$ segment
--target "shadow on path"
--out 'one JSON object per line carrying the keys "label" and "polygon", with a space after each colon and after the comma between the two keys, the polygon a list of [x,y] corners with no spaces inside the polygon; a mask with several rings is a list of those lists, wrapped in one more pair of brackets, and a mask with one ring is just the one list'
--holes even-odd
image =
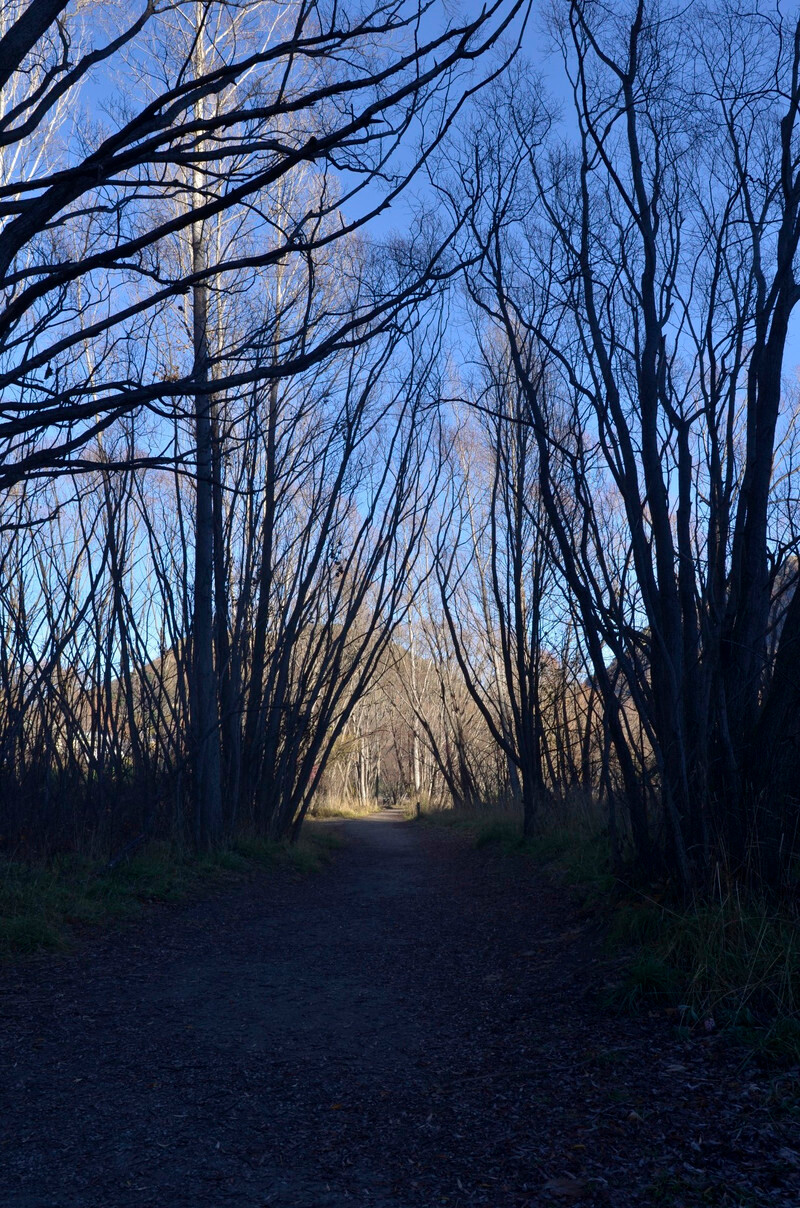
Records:
{"label": "shadow on path", "polygon": [[363,820],[319,824],[342,831],[346,845],[330,867],[305,879],[281,872],[189,908],[152,908],[145,920],[97,938],[75,957],[38,959],[2,973],[0,1125],[0,1208],[217,1208],[325,1208],[359,1204],[387,1208],[547,1205],[766,1205],[793,1208],[800,1202],[800,1160],[791,1118],[775,1116],[776,1091],[711,1041],[677,1041],[665,1016],[618,1020],[597,1007],[597,989],[605,975],[594,929],[578,918],[565,895],[540,882],[525,862],[473,850],[460,838],[383,813]]}

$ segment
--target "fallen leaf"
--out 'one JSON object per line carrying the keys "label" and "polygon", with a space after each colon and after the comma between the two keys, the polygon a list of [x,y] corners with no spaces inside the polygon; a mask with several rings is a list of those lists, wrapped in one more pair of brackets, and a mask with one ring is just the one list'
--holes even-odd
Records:
{"label": "fallen leaf", "polygon": [[546,1182],[543,1189],[551,1195],[567,1201],[577,1201],[588,1191],[588,1184],[586,1180],[567,1176],[550,1179]]}

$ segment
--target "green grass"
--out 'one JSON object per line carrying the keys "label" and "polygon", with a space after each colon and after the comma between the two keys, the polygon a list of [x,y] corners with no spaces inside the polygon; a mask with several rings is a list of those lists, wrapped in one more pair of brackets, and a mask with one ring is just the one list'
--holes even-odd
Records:
{"label": "green grass", "polygon": [[[528,838],[523,837],[521,816],[518,811],[488,809],[471,811],[440,807],[423,811],[420,821],[439,826],[443,826],[468,836],[478,848],[495,847],[510,855],[517,854],[530,857],[545,868],[554,879],[578,888],[587,901],[609,897],[613,892],[617,883],[611,869],[611,855],[607,836],[595,826],[589,825],[583,815],[575,827],[546,823],[538,833]],[[407,811],[408,817],[414,817],[413,812]]]}
{"label": "green grass", "polygon": [[656,902],[622,903],[614,913],[610,930],[612,941],[634,948],[634,955],[615,996],[621,1007],[657,1002],[677,1008],[683,1025],[694,1030],[716,1031],[723,1028],[771,1058],[800,1061],[800,919],[795,912],[762,899],[732,893],[680,909]]}
{"label": "green grass", "polygon": [[112,870],[99,863],[75,856],[62,857],[43,865],[5,859],[0,862],[0,958],[68,948],[81,930],[139,914],[148,904],[186,901],[210,890],[240,883],[260,868],[288,868],[302,875],[316,871],[330,859],[339,839],[314,826],[306,827],[298,844],[274,843],[255,838],[242,838],[228,846],[198,858],[166,843],[152,843]]}
{"label": "green grass", "polygon": [[611,903],[619,882],[612,870],[611,851],[607,833],[582,829],[575,833],[564,827],[544,831],[524,844],[526,852],[547,869],[554,878],[580,890],[585,906]]}
{"label": "green grass", "polygon": [[636,1010],[645,1003],[671,1004],[680,996],[681,980],[678,971],[654,953],[643,949],[633,957],[627,965],[619,981],[609,992],[607,998],[608,1003],[626,1011]]}

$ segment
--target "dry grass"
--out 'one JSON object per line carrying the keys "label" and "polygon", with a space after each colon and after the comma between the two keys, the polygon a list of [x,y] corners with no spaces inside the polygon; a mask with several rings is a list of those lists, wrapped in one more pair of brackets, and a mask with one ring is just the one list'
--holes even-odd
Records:
{"label": "dry grass", "polygon": [[324,819],[345,818],[359,818],[368,816],[378,811],[380,805],[376,799],[371,799],[366,802],[362,802],[349,796],[343,796],[323,793],[318,795],[314,802],[309,814],[312,818]]}

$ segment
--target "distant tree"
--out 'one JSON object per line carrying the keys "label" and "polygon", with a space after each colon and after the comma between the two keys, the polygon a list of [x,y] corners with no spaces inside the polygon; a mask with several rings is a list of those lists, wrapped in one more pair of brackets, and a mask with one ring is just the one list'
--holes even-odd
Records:
{"label": "distant tree", "polygon": [[555,594],[548,540],[548,525],[539,490],[538,452],[528,420],[525,400],[500,345],[486,352],[486,374],[478,419],[463,428],[457,439],[455,487],[449,522],[435,540],[435,568],[453,651],[468,691],[508,764],[510,784],[522,806],[524,834],[531,834],[548,791],[546,771],[547,746],[541,708],[545,616]]}

